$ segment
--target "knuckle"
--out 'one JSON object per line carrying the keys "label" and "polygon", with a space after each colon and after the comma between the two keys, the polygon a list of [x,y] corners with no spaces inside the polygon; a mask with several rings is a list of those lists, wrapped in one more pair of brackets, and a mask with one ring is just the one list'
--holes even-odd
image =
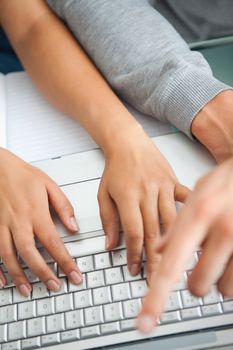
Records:
{"label": "knuckle", "polygon": [[47,245],[51,251],[57,251],[61,250],[61,247],[62,249],[64,245],[62,241],[58,236],[54,234],[50,234],[47,239]]}
{"label": "knuckle", "polygon": [[158,237],[157,232],[156,234],[156,230],[151,231],[153,230],[149,231],[147,231],[145,235],[145,240],[151,242],[155,241]]}
{"label": "knuckle", "polygon": [[[128,240],[133,240],[134,242],[136,241],[140,241],[142,240],[142,236],[139,231],[132,229],[134,228],[126,228],[125,231],[126,237],[127,235]],[[133,245],[133,242],[132,243]]]}

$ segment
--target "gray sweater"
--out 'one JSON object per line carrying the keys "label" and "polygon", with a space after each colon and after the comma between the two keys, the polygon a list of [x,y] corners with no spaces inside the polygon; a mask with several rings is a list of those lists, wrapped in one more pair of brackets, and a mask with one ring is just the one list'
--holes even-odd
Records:
{"label": "gray sweater", "polygon": [[192,138],[190,131],[192,121],[199,111],[212,99],[222,91],[230,88],[214,78],[207,62],[200,53],[190,51],[188,45],[172,26],[153,6],[154,0],[100,0],[96,1],[90,0],[47,0],[49,4],[54,10],[68,25],[75,36],[118,95],[143,113],[150,115],[164,122],[169,122]]}

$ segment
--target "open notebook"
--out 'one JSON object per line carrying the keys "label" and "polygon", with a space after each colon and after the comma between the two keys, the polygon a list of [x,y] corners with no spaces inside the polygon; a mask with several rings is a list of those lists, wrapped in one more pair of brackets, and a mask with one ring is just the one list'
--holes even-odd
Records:
{"label": "open notebook", "polygon": [[[12,73],[5,76],[0,73],[0,146],[6,147],[14,153],[29,162],[58,157],[64,155],[90,150],[98,147],[85,131],[75,122],[49,105],[33,84],[25,72]],[[132,108],[127,106],[142,125],[150,137],[157,136],[174,132],[175,130],[172,126],[159,122],[148,116],[144,116]]]}

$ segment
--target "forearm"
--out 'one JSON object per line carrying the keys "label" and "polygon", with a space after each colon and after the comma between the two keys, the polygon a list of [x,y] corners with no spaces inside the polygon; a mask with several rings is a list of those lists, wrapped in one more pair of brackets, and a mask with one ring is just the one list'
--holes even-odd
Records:
{"label": "forearm", "polygon": [[[111,144],[113,138],[117,143],[117,135],[127,132],[127,129],[139,129],[138,125],[106,83],[92,63],[85,54],[66,28],[59,19],[51,13],[45,4],[41,1],[36,1],[24,0],[24,7],[22,10],[22,5],[12,0],[8,0],[7,6],[3,7],[7,0],[2,0],[1,5],[3,10],[1,19],[3,26],[24,66],[34,81],[47,98],[63,112],[80,122],[87,131],[104,150]],[[27,22],[28,18],[28,13],[30,13],[30,23]],[[14,26],[11,22],[11,18],[14,18]],[[22,27],[21,23],[29,24]],[[34,12],[38,13],[33,17]]]}
{"label": "forearm", "polygon": [[150,6],[148,0],[122,0],[112,1],[104,0],[96,2],[92,1],[75,1],[69,2],[62,0],[46,0],[67,23],[79,41],[91,57],[117,93],[138,109],[163,121],[168,121],[191,137],[190,129],[192,121],[199,111],[214,97],[228,87],[213,78],[211,69],[201,54],[190,51],[187,45],[170,24],[154,9]]}

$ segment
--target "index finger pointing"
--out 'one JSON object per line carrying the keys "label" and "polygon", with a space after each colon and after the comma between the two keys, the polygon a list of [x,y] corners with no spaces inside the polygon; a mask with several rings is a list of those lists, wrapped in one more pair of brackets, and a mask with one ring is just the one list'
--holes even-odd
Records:
{"label": "index finger pointing", "polygon": [[207,215],[196,215],[194,209],[199,202],[194,197],[194,200],[189,201],[179,214],[171,231],[169,236],[170,238],[167,243],[162,254],[162,259],[157,272],[152,277],[150,281],[150,288],[148,293],[144,300],[142,310],[139,315],[137,325],[140,330],[145,333],[151,332],[165,307],[170,291],[179,278],[182,272],[185,268],[187,262],[192,253],[201,242],[208,228],[214,213],[212,212]]}

